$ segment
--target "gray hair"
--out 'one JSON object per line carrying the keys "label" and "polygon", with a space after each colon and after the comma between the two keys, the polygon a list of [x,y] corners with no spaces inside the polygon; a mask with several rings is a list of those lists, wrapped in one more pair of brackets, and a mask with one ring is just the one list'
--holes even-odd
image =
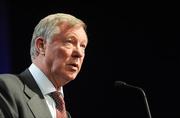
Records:
{"label": "gray hair", "polygon": [[61,30],[58,26],[63,23],[67,23],[70,27],[72,27],[76,25],[81,25],[86,31],[86,24],[81,20],[77,18],[76,17],[69,14],[61,13],[55,13],[57,14],[53,14],[49,15],[46,17],[40,20],[40,21],[36,26],[34,30],[31,42],[30,52],[31,58],[31,60],[35,59],[35,58],[37,55],[38,54],[36,49],[35,46],[35,42],[36,38],[41,37],[46,41],[51,41],[52,37],[57,33],[61,32]]}

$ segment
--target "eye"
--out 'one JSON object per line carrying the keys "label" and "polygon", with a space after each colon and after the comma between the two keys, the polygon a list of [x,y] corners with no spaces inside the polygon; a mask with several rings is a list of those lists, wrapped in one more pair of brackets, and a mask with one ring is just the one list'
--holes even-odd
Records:
{"label": "eye", "polygon": [[86,46],[86,44],[81,44],[80,46],[83,52],[85,52]]}
{"label": "eye", "polygon": [[86,45],[85,44],[81,44],[81,47],[85,49],[86,47]]}
{"label": "eye", "polygon": [[67,43],[72,43],[73,42],[72,38],[66,38],[65,41]]}
{"label": "eye", "polygon": [[74,44],[74,39],[70,37],[68,38],[66,38],[65,41],[65,45],[70,45]]}

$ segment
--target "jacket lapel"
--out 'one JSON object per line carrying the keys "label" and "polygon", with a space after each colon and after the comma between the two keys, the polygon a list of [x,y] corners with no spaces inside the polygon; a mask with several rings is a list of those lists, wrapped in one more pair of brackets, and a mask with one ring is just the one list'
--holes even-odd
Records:
{"label": "jacket lapel", "polygon": [[24,72],[20,74],[20,78],[23,82],[25,86],[24,91],[24,93],[28,96],[29,100],[27,102],[28,106],[32,112],[35,117],[36,118],[48,118],[52,117],[49,110],[45,100],[38,86],[32,76],[30,72],[26,68],[26,72],[25,70]]}
{"label": "jacket lapel", "polygon": [[36,118],[50,118],[51,116],[51,115],[47,106],[46,103],[45,99],[42,99],[39,97],[40,96],[30,90],[26,85],[25,87],[25,92],[29,97],[30,95],[30,98],[27,104],[28,104],[29,107]]}

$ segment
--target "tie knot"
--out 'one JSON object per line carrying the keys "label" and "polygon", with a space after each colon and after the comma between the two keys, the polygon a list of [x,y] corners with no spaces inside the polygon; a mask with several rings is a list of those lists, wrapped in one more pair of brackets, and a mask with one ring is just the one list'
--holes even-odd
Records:
{"label": "tie knot", "polygon": [[57,91],[55,91],[49,94],[53,97],[62,97],[60,96],[61,94],[61,93]]}
{"label": "tie knot", "polygon": [[59,93],[61,92],[56,91],[54,93],[53,91],[50,95],[54,100],[56,104],[56,108],[60,111],[62,111],[63,110],[65,105],[63,104],[65,104],[64,101],[64,100],[61,94]]}

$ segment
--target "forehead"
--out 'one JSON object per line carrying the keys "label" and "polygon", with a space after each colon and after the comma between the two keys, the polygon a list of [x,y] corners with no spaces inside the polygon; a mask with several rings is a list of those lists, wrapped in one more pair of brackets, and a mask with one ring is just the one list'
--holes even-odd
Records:
{"label": "forehead", "polygon": [[71,27],[65,24],[62,25],[61,24],[59,28],[61,29],[61,34],[65,36],[63,37],[74,37],[78,39],[85,40],[87,42],[88,39],[87,34],[83,26],[79,25],[76,25],[72,27],[71,25]]}

